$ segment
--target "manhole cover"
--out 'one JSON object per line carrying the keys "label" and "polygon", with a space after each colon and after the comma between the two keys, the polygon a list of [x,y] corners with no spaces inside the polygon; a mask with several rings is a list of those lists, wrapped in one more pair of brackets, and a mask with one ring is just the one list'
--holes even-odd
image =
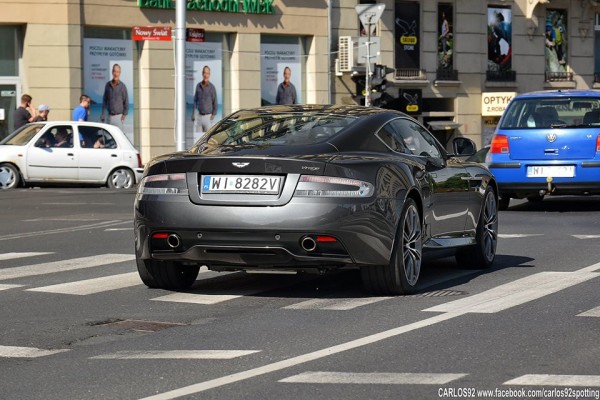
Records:
{"label": "manhole cover", "polygon": [[467,293],[463,291],[449,290],[435,290],[437,291],[426,292],[414,295],[408,296],[411,297],[440,297],[457,296],[461,296],[467,294]]}
{"label": "manhole cover", "polygon": [[185,326],[186,324],[181,323],[177,323],[156,321],[134,320],[129,319],[123,320],[112,320],[108,320],[104,322],[94,323],[89,325],[96,326],[103,326],[116,327],[122,329],[143,332],[155,332],[177,326]]}

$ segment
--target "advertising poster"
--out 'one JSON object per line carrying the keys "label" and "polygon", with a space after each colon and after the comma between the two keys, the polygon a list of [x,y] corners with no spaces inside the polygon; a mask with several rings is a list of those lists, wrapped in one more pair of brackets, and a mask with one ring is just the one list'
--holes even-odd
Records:
{"label": "advertising poster", "polygon": [[289,67],[291,71],[290,81],[294,86],[296,90],[298,104],[303,103],[302,94],[302,79],[303,73],[301,59],[301,48],[300,44],[283,44],[261,43],[261,105],[269,105],[276,104],[276,99],[278,86],[283,80],[284,68]]}
{"label": "advertising poster", "polygon": [[107,39],[96,39],[84,38],[84,54],[83,58],[84,66],[84,93],[90,97],[92,101],[90,108],[89,121],[100,121],[104,91],[107,82],[112,80],[112,68],[114,64],[119,64],[121,68],[120,80],[124,83],[128,91],[129,109],[128,114],[123,123],[123,131],[132,143],[134,143],[134,113],[133,94],[134,90],[133,79],[133,49],[131,40]]}
{"label": "advertising poster", "polygon": [[420,69],[420,43],[419,39],[420,25],[420,6],[418,2],[413,2],[397,1],[395,5],[395,22],[394,27],[395,49],[395,69]]}
{"label": "advertising poster", "polygon": [[567,72],[567,57],[568,53],[567,44],[567,14],[565,10],[547,10],[547,14],[545,24],[545,47],[546,69],[546,73],[557,73],[559,74]]}
{"label": "advertising poster", "polygon": [[488,71],[508,71],[512,69],[512,10],[508,8],[488,7],[488,27],[487,31],[488,41]]}
{"label": "advertising poster", "polygon": [[[210,76],[209,81],[215,86],[217,98],[217,114],[213,122],[214,124],[223,118],[223,85],[222,44],[219,42],[187,42],[186,45],[186,141],[186,147],[190,147],[194,142],[202,136],[202,133],[197,130],[196,126],[192,120],[192,113],[194,105],[194,97],[197,84],[202,82],[203,78],[202,72],[205,66],[210,67]],[[198,113],[196,109],[196,118]]]}
{"label": "advertising poster", "polygon": [[449,70],[453,69],[453,52],[454,46],[453,25],[453,8],[452,4],[443,3],[439,3],[438,6],[438,69],[447,69]]}

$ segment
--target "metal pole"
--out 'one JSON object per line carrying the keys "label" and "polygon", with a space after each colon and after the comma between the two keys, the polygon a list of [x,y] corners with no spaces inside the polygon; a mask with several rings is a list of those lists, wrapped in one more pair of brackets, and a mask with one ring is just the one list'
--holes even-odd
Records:
{"label": "metal pole", "polygon": [[176,16],[175,39],[176,43],[175,50],[176,54],[175,65],[175,71],[176,79],[175,92],[176,100],[175,105],[176,135],[176,150],[181,151],[185,150],[185,109],[186,105],[185,100],[185,47],[186,7],[187,1],[179,0],[176,3]]}
{"label": "metal pole", "polygon": [[371,105],[371,87],[370,83],[371,83],[370,52],[370,42],[371,36],[370,32],[371,18],[370,16],[369,18],[367,26],[368,35],[368,39],[366,43],[367,49],[367,54],[366,59],[367,57],[366,75],[365,88],[366,92],[365,99],[365,106],[370,107]]}

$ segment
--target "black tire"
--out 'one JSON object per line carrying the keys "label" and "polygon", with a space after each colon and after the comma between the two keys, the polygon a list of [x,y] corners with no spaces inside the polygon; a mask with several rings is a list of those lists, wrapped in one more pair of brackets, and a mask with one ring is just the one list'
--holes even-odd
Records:
{"label": "black tire", "polygon": [[498,201],[498,210],[502,211],[506,211],[508,209],[510,201],[510,197],[507,195],[501,194]]}
{"label": "black tire", "polygon": [[0,164],[0,189],[12,189],[18,187],[20,183],[21,179],[20,174],[18,170],[14,165],[6,163],[2,163],[4,164]]}
{"label": "black tire", "polygon": [[418,208],[414,200],[410,198],[406,200],[402,211],[390,262],[384,266],[370,266],[361,268],[361,276],[364,288],[371,293],[379,295],[401,295],[415,293],[420,273],[422,260],[422,223]]}
{"label": "black tire", "polygon": [[150,288],[157,288],[169,290],[185,290],[190,288],[195,282],[199,272],[200,265],[184,265],[178,262],[149,260],[141,260],[137,259],[137,267],[139,275],[144,284]]}
{"label": "black tire", "polygon": [[112,189],[128,189],[132,188],[135,184],[135,178],[133,172],[128,168],[123,167],[119,167],[112,171],[109,175],[107,182],[107,186]]}
{"label": "black tire", "polygon": [[456,256],[456,261],[461,267],[475,269],[485,269],[490,267],[493,263],[496,253],[498,234],[498,203],[497,203],[494,190],[489,186],[484,195],[484,200],[476,231],[476,244],[472,246],[457,249]]}

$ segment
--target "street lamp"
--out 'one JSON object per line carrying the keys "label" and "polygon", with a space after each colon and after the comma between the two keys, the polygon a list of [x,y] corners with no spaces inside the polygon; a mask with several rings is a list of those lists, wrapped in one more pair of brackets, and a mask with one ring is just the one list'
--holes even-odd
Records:
{"label": "street lamp", "polygon": [[371,78],[373,73],[371,69],[371,56],[370,52],[371,38],[371,26],[377,23],[381,16],[385,8],[385,4],[361,4],[354,7],[362,23],[367,29],[367,37],[366,48],[367,52],[366,56],[367,62],[365,84],[365,106],[371,106]]}

